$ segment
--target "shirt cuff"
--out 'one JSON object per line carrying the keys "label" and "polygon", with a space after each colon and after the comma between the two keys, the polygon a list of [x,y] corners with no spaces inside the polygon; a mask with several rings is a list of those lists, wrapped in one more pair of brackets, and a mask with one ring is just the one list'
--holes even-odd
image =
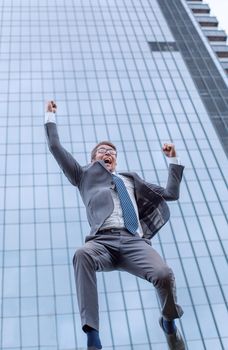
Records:
{"label": "shirt cuff", "polygon": [[56,120],[55,113],[51,112],[46,112],[45,115],[45,124],[48,123],[56,123]]}
{"label": "shirt cuff", "polygon": [[181,162],[179,157],[167,157],[169,164],[174,164],[181,165]]}

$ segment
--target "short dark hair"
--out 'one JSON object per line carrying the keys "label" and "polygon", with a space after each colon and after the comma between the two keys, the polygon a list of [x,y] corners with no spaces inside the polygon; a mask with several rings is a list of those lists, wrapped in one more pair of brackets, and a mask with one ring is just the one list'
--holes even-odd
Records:
{"label": "short dark hair", "polygon": [[116,151],[117,151],[116,147],[112,142],[108,141],[102,141],[100,142],[95,146],[91,152],[91,161],[95,159],[95,156],[98,148],[102,145],[107,145],[114,149]]}

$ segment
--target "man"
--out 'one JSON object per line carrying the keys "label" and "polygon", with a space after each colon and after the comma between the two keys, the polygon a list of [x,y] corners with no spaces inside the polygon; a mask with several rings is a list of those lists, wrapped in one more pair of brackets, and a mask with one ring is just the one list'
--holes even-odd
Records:
{"label": "man", "polygon": [[116,170],[117,160],[117,151],[115,146],[109,141],[100,142],[92,151],[90,165],[82,166],[61,146],[56,127],[55,114],[57,107],[55,101],[48,101],[45,118],[45,128],[49,148],[64,173],[72,184],[78,187],[87,212],[87,216],[91,229],[90,234],[86,237],[85,245],[76,251],[73,260],[78,301],[82,324],[82,328],[87,335],[87,350],[102,349],[99,332],[98,297],[96,279],[96,271],[123,270],[147,280],[153,284],[158,294],[161,306],[161,316],[159,323],[166,337],[169,349],[184,350],[185,346],[181,335],[175,324],[175,319],[182,317],[183,311],[176,301],[174,274],[155,250],[151,247],[150,240],[156,233],[169,219],[169,211],[166,201],[177,200],[179,196],[179,189],[183,171],[183,166],[177,164],[176,152],[173,144],[164,144],[163,151],[166,156],[172,159],[169,169],[168,180],[166,188],[145,182],[135,173],[125,173],[117,174]]}

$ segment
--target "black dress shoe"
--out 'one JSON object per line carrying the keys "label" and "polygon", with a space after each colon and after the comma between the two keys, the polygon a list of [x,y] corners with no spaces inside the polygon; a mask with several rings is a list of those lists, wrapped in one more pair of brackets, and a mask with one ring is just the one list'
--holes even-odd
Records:
{"label": "black dress shoe", "polygon": [[165,335],[167,341],[168,347],[169,345],[169,350],[186,350],[185,344],[181,334],[178,329],[177,329],[175,333],[171,333],[171,334],[166,333],[163,327],[162,316],[159,320],[159,323]]}

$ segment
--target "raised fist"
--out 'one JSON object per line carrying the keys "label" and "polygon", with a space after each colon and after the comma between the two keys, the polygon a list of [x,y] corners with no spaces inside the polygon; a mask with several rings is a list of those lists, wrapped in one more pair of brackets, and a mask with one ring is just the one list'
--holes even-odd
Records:
{"label": "raised fist", "polygon": [[53,101],[48,101],[46,105],[46,112],[51,112],[56,113],[57,107],[57,103],[56,105],[55,101],[51,100]]}
{"label": "raised fist", "polygon": [[174,144],[170,143],[165,143],[162,148],[163,153],[168,157],[176,157],[176,152]]}

